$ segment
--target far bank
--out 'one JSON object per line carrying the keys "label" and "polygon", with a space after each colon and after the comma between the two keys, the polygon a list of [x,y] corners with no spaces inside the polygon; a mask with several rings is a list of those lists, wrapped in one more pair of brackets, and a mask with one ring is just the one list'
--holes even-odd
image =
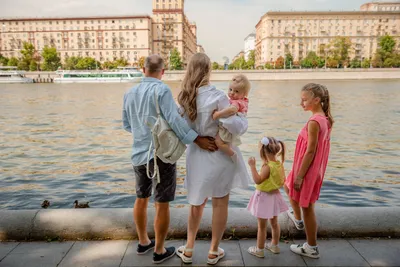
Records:
{"label": "far bank", "polygon": [[[235,73],[244,73],[251,81],[293,81],[300,80],[298,81],[307,80],[400,80],[400,69],[293,69],[289,70],[222,70],[212,71],[211,81],[229,81]],[[26,72],[26,77],[32,78],[36,80],[42,80],[53,79],[58,76],[55,72]],[[185,73],[184,69],[183,71],[166,71],[163,80],[166,81],[182,81]]]}

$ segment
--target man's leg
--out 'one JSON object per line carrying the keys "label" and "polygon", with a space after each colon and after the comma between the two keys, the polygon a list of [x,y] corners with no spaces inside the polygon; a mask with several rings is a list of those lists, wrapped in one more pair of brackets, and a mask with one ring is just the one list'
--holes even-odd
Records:
{"label": "man's leg", "polygon": [[160,159],[157,162],[160,174],[160,183],[158,183],[155,189],[155,201],[156,213],[154,223],[155,238],[156,243],[155,248],[155,253],[159,255],[167,252],[171,254],[173,249],[173,254],[175,254],[175,248],[170,248],[165,249],[164,245],[166,236],[167,236],[169,227],[170,219],[170,214],[169,203],[175,199],[176,183],[176,165],[164,163]]}
{"label": "man's leg", "polygon": [[166,235],[167,237],[168,229],[169,229],[170,217],[169,202],[165,203],[161,203],[157,202],[155,204],[156,211],[154,223],[155,236],[156,244],[155,249],[155,253],[160,254],[166,253],[165,252],[164,246]]}
{"label": "man's leg", "polygon": [[136,182],[136,198],[134,206],[133,214],[133,218],[135,223],[140,245],[145,246],[150,245],[150,240],[147,233],[147,210],[149,199],[151,195],[152,185],[152,181],[147,177],[146,170],[146,164],[141,166],[134,166],[134,170]]}
{"label": "man's leg", "polygon": [[145,246],[146,246],[150,244],[150,240],[148,236],[147,229],[147,210],[149,198],[137,198],[134,205],[133,215],[137,233],[138,233],[139,243],[140,245]]}

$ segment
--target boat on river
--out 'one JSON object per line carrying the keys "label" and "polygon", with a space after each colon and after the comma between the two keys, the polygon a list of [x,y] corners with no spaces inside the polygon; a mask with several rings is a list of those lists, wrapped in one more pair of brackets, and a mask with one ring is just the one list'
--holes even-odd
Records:
{"label": "boat on river", "polygon": [[23,71],[17,70],[17,67],[9,66],[0,66],[0,83],[33,83],[33,79],[29,78],[25,76],[25,71]]}
{"label": "boat on river", "polygon": [[142,72],[136,68],[132,67],[120,67],[119,69],[107,71],[91,70],[76,71],[78,70],[57,70],[58,77],[54,78],[54,83],[119,83],[140,82],[144,76]]}

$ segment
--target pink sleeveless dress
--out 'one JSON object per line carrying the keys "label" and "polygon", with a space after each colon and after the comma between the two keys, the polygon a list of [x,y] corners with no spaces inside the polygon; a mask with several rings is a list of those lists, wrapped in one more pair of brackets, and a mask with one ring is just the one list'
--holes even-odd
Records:
{"label": "pink sleeveless dress", "polygon": [[[325,116],[319,115],[313,115],[309,120],[300,132],[296,144],[296,145],[292,170],[287,177],[285,184],[289,189],[289,196],[298,203],[302,207],[308,207],[310,203],[314,203],[318,200],[329,157],[330,147],[330,139],[331,129],[329,121]],[[294,182],[300,169],[303,158],[307,149],[308,139],[308,122],[311,121],[316,121],[319,125],[320,128],[318,136],[318,141],[316,153],[314,159],[309,168],[306,174],[300,191],[296,191],[294,188]]]}

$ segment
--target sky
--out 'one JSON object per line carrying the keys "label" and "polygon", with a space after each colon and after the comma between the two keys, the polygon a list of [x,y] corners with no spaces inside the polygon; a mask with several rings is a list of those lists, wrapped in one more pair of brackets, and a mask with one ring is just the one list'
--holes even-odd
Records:
{"label": "sky", "polygon": [[[190,21],[196,22],[198,31],[198,44],[202,44],[206,52],[213,61],[222,61],[224,55],[231,59],[239,52],[244,49],[244,38],[249,34],[255,31],[255,26],[263,15],[268,11],[309,11],[346,10],[350,11],[358,10],[361,5],[369,1],[365,0],[252,0],[185,0],[185,12]],[[118,15],[131,15],[146,14],[151,15],[152,9],[152,0],[146,0],[0,0],[0,18],[9,17],[25,17],[88,16],[105,15],[109,16]]]}

